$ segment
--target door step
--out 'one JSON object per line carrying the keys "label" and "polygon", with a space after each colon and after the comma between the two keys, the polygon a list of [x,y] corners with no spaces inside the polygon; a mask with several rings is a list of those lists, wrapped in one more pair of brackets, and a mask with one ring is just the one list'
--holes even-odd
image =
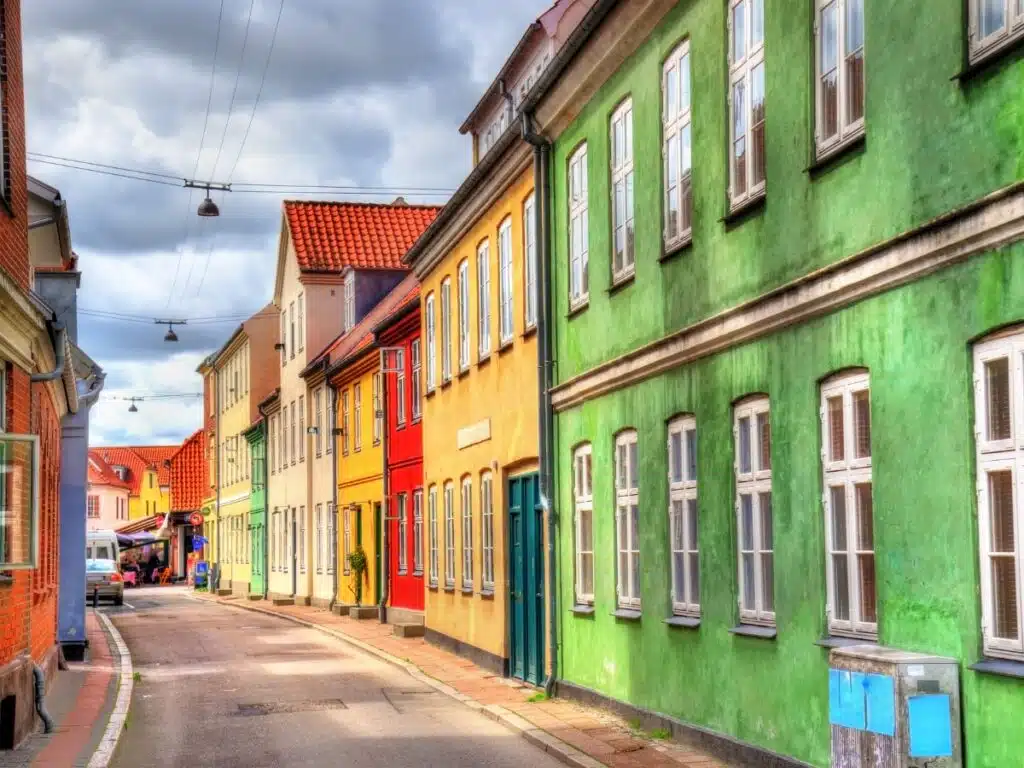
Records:
{"label": "door step", "polygon": [[222,597],[229,596],[233,594],[232,590],[229,588],[227,589],[221,588],[217,590],[217,595]]}
{"label": "door step", "polygon": [[278,597],[272,599],[272,604],[275,606],[287,606],[296,604],[294,598],[290,597]]}
{"label": "door step", "polygon": [[394,623],[392,631],[394,636],[406,638],[423,637],[425,633],[425,628],[423,624],[403,623]]}
{"label": "door step", "polygon": [[356,619],[364,619],[379,618],[379,610],[378,606],[352,606],[349,611],[349,617]]}
{"label": "door step", "polygon": [[254,593],[247,596],[248,600],[252,601],[256,601],[263,600],[263,595],[258,593]]}

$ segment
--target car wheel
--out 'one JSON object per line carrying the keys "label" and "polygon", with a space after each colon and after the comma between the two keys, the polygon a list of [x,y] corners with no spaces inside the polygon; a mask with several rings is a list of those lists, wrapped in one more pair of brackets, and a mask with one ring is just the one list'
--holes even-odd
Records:
{"label": "car wheel", "polygon": [[114,605],[118,606],[122,605],[124,601],[123,593],[115,596],[113,601]]}

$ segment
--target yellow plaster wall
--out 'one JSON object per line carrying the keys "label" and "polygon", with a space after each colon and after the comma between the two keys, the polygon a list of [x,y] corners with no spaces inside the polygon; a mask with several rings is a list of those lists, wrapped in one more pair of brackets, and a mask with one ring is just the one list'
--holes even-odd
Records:
{"label": "yellow plaster wall", "polygon": [[168,513],[170,504],[169,492],[166,488],[162,490],[159,484],[158,475],[155,470],[145,470],[140,483],[139,496],[129,496],[129,519],[134,520],[144,518],[151,515]]}
{"label": "yellow plaster wall", "polygon": [[239,343],[230,348],[215,362],[219,392],[218,434],[220,507],[216,516],[220,539],[216,543],[221,570],[221,584],[231,581],[233,591],[249,582],[251,571],[251,550],[248,533],[251,485],[250,446],[242,433],[250,426],[250,402],[249,341],[243,337]]}

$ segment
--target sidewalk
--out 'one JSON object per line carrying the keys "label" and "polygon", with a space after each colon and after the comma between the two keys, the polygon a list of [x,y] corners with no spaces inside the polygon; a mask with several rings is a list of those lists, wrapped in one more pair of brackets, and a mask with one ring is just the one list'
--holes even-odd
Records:
{"label": "sidewalk", "polygon": [[421,638],[399,638],[392,635],[392,627],[375,620],[359,620],[337,616],[323,609],[301,606],[274,606],[266,601],[251,602],[232,597],[193,595],[198,599],[283,617],[323,630],[390,662],[402,666],[415,676],[511,728],[567,764],[592,768],[601,765],[623,768],[724,768],[725,764],[683,744],[652,738],[612,714],[561,699],[545,700],[537,688],[494,675],[463,658],[428,644]]}
{"label": "sidewalk", "polygon": [[67,670],[59,671],[46,696],[46,707],[55,724],[54,732],[45,735],[39,722],[37,732],[28,738],[18,749],[0,754],[0,768],[69,768],[87,765],[103,739],[109,718],[114,709],[118,681],[116,653],[96,614],[90,609],[86,616],[86,632],[89,643],[88,661],[83,663],[69,663]]}

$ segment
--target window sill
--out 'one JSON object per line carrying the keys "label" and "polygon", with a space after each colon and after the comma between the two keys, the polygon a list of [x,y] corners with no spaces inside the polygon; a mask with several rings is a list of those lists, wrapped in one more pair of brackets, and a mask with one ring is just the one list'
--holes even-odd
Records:
{"label": "window sill", "polygon": [[777,628],[773,627],[741,624],[728,630],[731,633],[735,635],[763,639],[770,639],[774,640],[777,636]]}
{"label": "window sill", "polygon": [[487,589],[482,589],[477,593],[481,598],[486,599],[493,599],[495,595],[494,589],[490,588],[485,588]]}
{"label": "window sill", "polygon": [[572,613],[577,616],[587,617],[591,617],[595,615],[595,609],[593,605],[583,604],[575,604],[571,609]]}
{"label": "window sill", "polygon": [[766,192],[760,192],[758,196],[748,200],[729,210],[720,220],[728,228],[732,228],[761,213],[764,209],[766,205]]}
{"label": "window sill", "polygon": [[693,244],[691,232],[684,237],[670,244],[663,244],[663,252],[659,259],[660,264],[670,261],[690,249],[691,249]]}
{"label": "window sill", "polygon": [[701,620],[699,617],[681,616],[674,616],[664,619],[665,624],[672,627],[691,629],[695,629],[699,628],[701,624]]}
{"label": "window sill", "polygon": [[457,375],[457,378],[461,379],[468,375],[471,369],[467,366],[467,367],[460,369]]}
{"label": "window sill", "polygon": [[519,338],[525,340],[529,338],[537,333],[537,328],[536,324],[526,328]]}
{"label": "window sill", "polygon": [[866,150],[866,133],[863,129],[858,133],[845,139],[835,146],[830,148],[816,158],[809,167],[805,170],[813,180],[859,156]]}
{"label": "window sill", "polygon": [[445,586],[444,588],[444,592],[454,594],[455,592],[455,587],[453,586]]}
{"label": "window sill", "polygon": [[1024,679],[1024,662],[1009,660],[991,658],[987,658],[968,666],[970,670],[984,674],[1020,679]]}
{"label": "window sill", "polygon": [[844,648],[862,645],[877,645],[877,640],[873,639],[828,635],[817,640],[813,643],[820,647],[829,649],[834,648]]}
{"label": "window sill", "polygon": [[412,424],[410,425],[415,425],[419,424],[422,420],[421,416],[412,419],[410,423]]}
{"label": "window sill", "polygon": [[973,61],[969,61],[964,68],[950,79],[959,82],[963,85],[973,80],[993,73],[1004,66],[1012,63],[1024,57],[1024,36],[1016,36],[1010,38],[981,54]]}
{"label": "window sill", "polygon": [[416,569],[412,572],[412,576],[417,577],[422,577],[424,573],[422,569]]}
{"label": "window sill", "polygon": [[446,380],[441,382],[440,387],[441,390],[444,390],[452,386],[452,381],[450,378]]}
{"label": "window sill", "polygon": [[566,315],[566,319],[570,319],[580,314],[589,308],[589,298],[587,298],[574,305],[571,305],[569,310]]}
{"label": "window sill", "polygon": [[427,589],[434,592],[439,592],[439,588],[437,584],[428,584]]}
{"label": "window sill", "polygon": [[471,596],[474,594],[474,590],[472,586],[468,587],[463,586],[461,590],[462,595]]}
{"label": "window sill", "polygon": [[436,393],[436,388],[434,389],[430,389],[425,392],[424,397],[427,399],[432,398]]}
{"label": "window sill", "polygon": [[478,368],[488,364],[491,362],[491,353],[489,352],[479,357],[477,363]]}
{"label": "window sill", "polygon": [[635,271],[634,271],[617,279],[606,291],[607,295],[612,296],[634,283],[635,279]]}
{"label": "window sill", "polygon": [[642,615],[641,610],[621,608],[613,611],[611,615],[617,619],[627,621],[636,622],[640,622]]}
{"label": "window sill", "polygon": [[512,349],[514,345],[514,338],[510,338],[503,341],[499,346],[496,353],[500,356],[506,353]]}

